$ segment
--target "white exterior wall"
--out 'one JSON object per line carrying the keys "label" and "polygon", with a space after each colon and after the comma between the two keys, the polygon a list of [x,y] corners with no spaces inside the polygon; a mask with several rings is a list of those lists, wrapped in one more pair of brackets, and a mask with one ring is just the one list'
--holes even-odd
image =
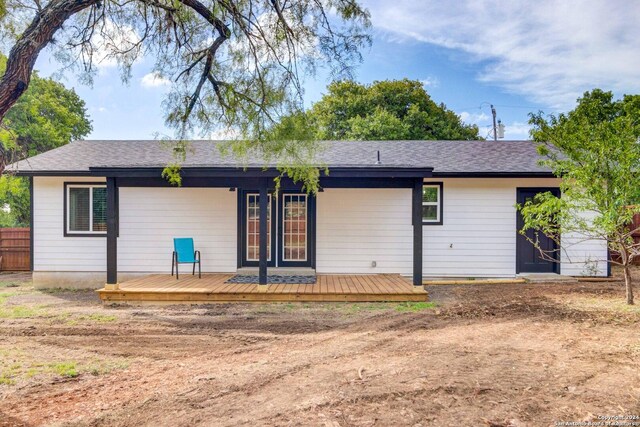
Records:
{"label": "white exterior wall", "polygon": [[[563,249],[561,253],[562,267],[562,274],[574,276],[591,276],[595,275],[600,276],[606,276],[607,266],[604,256],[607,255],[606,245],[604,241],[590,240],[580,233],[569,233],[562,236],[562,243]],[[589,215],[585,214],[585,218],[589,218]]]}
{"label": "white exterior wall", "polygon": [[105,237],[64,237],[64,182],[104,182],[104,179],[83,177],[34,177],[34,222],[33,226],[34,242],[34,272],[104,272],[106,268],[106,242]]}
{"label": "white exterior wall", "polygon": [[[426,276],[445,277],[507,277],[516,275],[516,191],[517,187],[552,187],[560,185],[558,180],[551,178],[529,179],[477,179],[448,178],[450,179],[429,179],[424,182],[443,182],[443,225],[423,225],[423,271]],[[571,257],[572,264],[563,254],[560,272],[566,275],[580,275],[591,274],[586,272],[584,261],[590,256],[594,259],[606,260],[607,249],[603,242],[585,241],[572,247],[572,251],[576,256]],[[601,262],[598,275],[606,275],[606,262]],[[562,236],[563,242],[567,242],[569,237]]]}
{"label": "white exterior wall", "polygon": [[[120,223],[118,245],[118,270],[124,272],[163,272],[170,273],[174,237],[193,237],[195,249],[201,251],[203,272],[235,272],[237,265],[237,192],[231,192],[226,188],[156,188],[122,187],[119,191],[119,215]],[[182,270],[190,269],[191,265],[181,265]]]}
{"label": "white exterior wall", "polygon": [[[199,188],[132,188],[124,187],[119,189],[120,223],[118,243],[118,267],[120,280],[125,280],[135,273],[170,272],[173,247],[173,237],[193,237],[197,249],[201,251],[203,272],[231,272],[236,270],[236,253],[237,193],[227,189]],[[106,278],[106,240],[104,236],[94,237],[64,237],[64,226],[64,182],[104,182],[104,179],[85,177],[34,177],[34,285],[44,287],[68,286],[83,287],[99,287],[104,285]]]}
{"label": "white exterior wall", "polygon": [[[196,248],[202,251],[203,272],[232,272],[236,270],[237,256],[237,194],[226,189],[198,188],[126,188],[120,188],[120,236],[118,240],[118,264],[121,280],[134,273],[171,272],[172,237],[194,237]],[[450,178],[425,180],[433,182],[443,182],[443,225],[425,225],[423,230],[424,244],[423,272],[425,276],[441,277],[507,277],[515,275],[516,257],[516,188],[558,186],[556,179],[472,179]],[[325,189],[317,198],[316,268],[318,273],[389,273],[412,274],[411,189]],[[100,178],[74,177],[35,177],[34,185],[34,284],[39,280],[49,286],[68,286],[69,273],[74,273],[84,286],[100,286],[104,284],[106,263],[106,242],[104,237],[63,237],[63,182],[101,182]],[[598,275],[606,275],[606,246],[601,242],[587,241],[574,244],[562,257],[561,273],[569,275],[594,274],[587,261],[599,260]],[[566,244],[572,236],[563,237]]]}
{"label": "white exterior wall", "polygon": [[[326,189],[317,196],[316,269],[318,273],[395,273],[410,274],[412,270],[412,252],[411,189]],[[374,260],[378,266],[371,267]]]}

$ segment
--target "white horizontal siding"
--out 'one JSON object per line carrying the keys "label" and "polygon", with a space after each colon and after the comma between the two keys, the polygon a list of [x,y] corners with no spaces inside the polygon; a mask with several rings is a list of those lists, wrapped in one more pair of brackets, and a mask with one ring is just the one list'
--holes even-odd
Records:
{"label": "white horizontal siding", "polygon": [[[319,273],[400,273],[407,274],[411,272],[412,264],[411,189],[326,189],[317,195],[317,208],[316,268]],[[377,265],[374,269],[371,265],[374,260]]]}
{"label": "white horizontal siding", "polygon": [[[193,237],[197,248],[201,251],[203,271],[214,272],[236,271],[236,253],[237,193],[222,189],[168,188],[120,188],[120,236],[118,240],[118,271],[123,272],[170,272],[173,237]],[[106,237],[64,237],[63,202],[64,182],[99,182],[105,179],[70,177],[66,178],[36,177],[34,181],[34,270],[41,272],[104,272],[106,268]]]}
{"label": "white horizontal siding", "polygon": [[[193,237],[203,256],[203,271],[219,272],[236,271],[237,258],[237,194],[224,189],[188,188],[120,188],[120,236],[118,240],[118,263],[120,272],[170,272],[173,237]],[[439,180],[444,183],[444,224],[424,226],[424,274],[428,276],[476,276],[495,277],[515,275],[516,239],[516,187],[557,186],[556,179],[451,179]],[[411,274],[412,268],[411,189],[327,189],[318,194],[317,205],[316,264],[318,273],[392,273]],[[101,179],[36,177],[34,181],[34,270],[40,272],[104,272],[106,264],[106,242],[104,237],[63,237],[63,182],[99,182]],[[596,266],[600,275],[606,274],[606,246],[603,242],[579,241],[563,253],[561,272],[568,275],[593,274],[590,261],[600,261]],[[562,236],[566,247],[573,236]],[[378,267],[370,266],[374,260]]]}
{"label": "white horizontal siding", "polygon": [[106,270],[106,237],[64,237],[64,207],[64,182],[103,182],[104,178],[72,177],[34,177],[34,225],[34,271],[41,271],[60,272],[67,271],[90,272],[100,272]]}
{"label": "white horizontal siding", "polygon": [[[606,243],[602,240],[592,240],[588,239],[581,233],[574,232],[562,235],[561,270],[562,274],[574,276],[601,276],[606,275],[608,254]],[[583,218],[588,219],[593,218],[594,214],[585,213]]]}
{"label": "white horizontal siding", "polygon": [[[231,272],[236,270],[237,260],[237,193],[218,188],[137,188],[124,187],[119,189],[120,217],[120,236],[118,240],[118,270],[124,272],[170,272],[174,237],[193,237],[196,250],[201,250],[203,272]],[[185,271],[191,267],[185,264],[181,268]]]}
{"label": "white horizontal siding", "polygon": [[[560,185],[557,179],[473,179],[452,178],[439,180],[433,179],[425,181],[443,182],[444,220],[442,225],[425,225],[423,231],[423,271],[426,276],[489,277],[507,277],[516,275],[516,193],[518,187],[551,187]],[[565,253],[562,258],[561,273],[568,275],[579,275],[586,274],[584,261],[590,258],[606,259],[606,246],[601,242],[583,241],[571,247],[571,265]],[[600,274],[606,274],[606,261],[601,267]],[[563,243],[569,242],[569,236],[563,236]]]}

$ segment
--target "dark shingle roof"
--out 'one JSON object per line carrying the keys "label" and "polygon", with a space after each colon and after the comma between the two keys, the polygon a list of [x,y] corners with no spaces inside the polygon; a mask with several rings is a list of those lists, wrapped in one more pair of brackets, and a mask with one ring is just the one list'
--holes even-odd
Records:
{"label": "dark shingle roof", "polygon": [[[549,169],[539,166],[535,142],[528,141],[326,141],[317,156],[318,164],[334,168],[356,168],[375,167],[398,168],[434,168],[434,174],[458,174],[465,173],[488,174],[533,174],[550,173]],[[90,167],[144,168],[163,167],[173,160],[170,149],[166,143],[158,140],[84,140],[75,142],[11,165],[9,169],[29,174],[37,174],[41,172],[69,172],[82,173],[89,172]],[[249,157],[247,161],[239,161],[231,155],[223,156],[218,148],[220,141],[192,141],[193,152],[189,152],[182,167],[267,167],[257,156]],[[378,151],[380,151],[381,165],[376,165]]]}

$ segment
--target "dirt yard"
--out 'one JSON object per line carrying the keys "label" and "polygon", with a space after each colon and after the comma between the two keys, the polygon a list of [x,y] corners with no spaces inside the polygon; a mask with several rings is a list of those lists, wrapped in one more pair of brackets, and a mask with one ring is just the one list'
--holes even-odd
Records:
{"label": "dirt yard", "polygon": [[560,421],[598,421],[600,416],[640,416],[640,308],[624,306],[621,283],[433,286],[429,288],[433,303],[393,304],[232,304],[186,307],[102,307],[93,291],[37,291],[30,287],[29,276],[0,275],[0,426],[157,426],[230,425],[407,426],[447,425],[456,426],[551,426]]}

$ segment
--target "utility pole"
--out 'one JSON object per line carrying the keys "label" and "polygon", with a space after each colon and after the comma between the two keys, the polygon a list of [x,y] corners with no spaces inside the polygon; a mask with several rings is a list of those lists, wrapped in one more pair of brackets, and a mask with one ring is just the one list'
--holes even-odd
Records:
{"label": "utility pole", "polygon": [[490,104],[493,120],[493,129],[494,141],[497,141],[497,134],[496,115],[496,111],[492,103],[491,106]]}

